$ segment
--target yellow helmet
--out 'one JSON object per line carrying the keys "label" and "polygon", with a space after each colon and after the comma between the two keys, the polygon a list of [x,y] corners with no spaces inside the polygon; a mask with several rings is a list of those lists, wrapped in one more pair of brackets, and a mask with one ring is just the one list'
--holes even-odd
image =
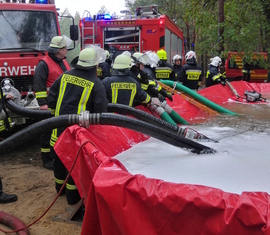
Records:
{"label": "yellow helmet", "polygon": [[167,54],[165,50],[161,49],[157,51],[157,54],[160,60],[167,60]]}

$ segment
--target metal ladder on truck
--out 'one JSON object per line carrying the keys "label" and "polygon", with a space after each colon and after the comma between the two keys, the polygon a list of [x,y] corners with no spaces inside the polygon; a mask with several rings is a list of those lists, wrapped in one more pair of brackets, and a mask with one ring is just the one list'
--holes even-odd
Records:
{"label": "metal ladder on truck", "polygon": [[[93,45],[95,44],[96,32],[96,14],[92,19],[91,14],[89,11],[85,10],[83,14],[82,19],[84,19],[82,22],[82,29],[81,34],[82,42],[81,40],[82,45],[82,49],[86,48],[85,47],[85,41],[90,39],[91,40]],[[90,19],[88,20],[92,22],[92,26],[85,26],[85,19],[86,19]],[[92,35],[85,35],[86,30],[92,31]]]}

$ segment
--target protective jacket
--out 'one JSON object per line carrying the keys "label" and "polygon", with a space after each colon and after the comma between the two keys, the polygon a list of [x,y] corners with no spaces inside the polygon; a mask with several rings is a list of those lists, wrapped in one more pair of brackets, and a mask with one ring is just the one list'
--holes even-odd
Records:
{"label": "protective jacket", "polygon": [[102,81],[105,77],[109,77],[111,73],[111,71],[110,64],[106,61],[101,63],[100,63],[97,68],[97,75]]}
{"label": "protective jacket", "polygon": [[136,104],[146,104],[150,102],[151,101],[151,97],[143,90],[138,82],[129,75],[128,71],[124,72],[118,72],[117,70],[113,70],[112,72],[112,76],[106,78],[102,80],[102,82],[105,87],[107,95],[107,97],[110,103],[115,103],[133,106]]}
{"label": "protective jacket", "polygon": [[198,65],[197,65],[196,61],[192,60],[193,61],[187,61],[187,62],[183,67],[183,73],[180,79],[183,81],[183,85],[191,89],[198,89],[202,80],[202,68]]}
{"label": "protective jacket", "polygon": [[243,80],[249,82],[250,80],[252,66],[251,63],[247,62],[246,57],[244,57],[243,62],[243,70],[242,68],[243,76]]}
{"label": "protective jacket", "polygon": [[[94,68],[90,70],[73,69],[66,72],[61,76],[57,79],[51,87],[47,98],[48,100],[48,104],[52,111],[57,116],[65,114],[79,114],[87,109],[91,113],[99,113],[107,111],[107,106],[108,102],[106,98],[106,93],[104,87],[99,79],[96,75],[96,68]],[[53,147],[60,134],[64,131],[64,127],[53,130],[50,143]]]}
{"label": "protective jacket", "polygon": [[49,92],[50,87],[57,78],[64,72],[70,69],[69,65],[65,59],[62,60],[54,56],[54,54],[49,53],[48,56],[43,58],[38,64],[35,70],[34,79],[34,88],[36,97],[39,105],[41,106],[47,104],[47,99],[46,101],[48,90]]}
{"label": "protective jacket", "polygon": [[155,68],[156,77],[158,80],[161,79],[167,79],[175,81],[175,75],[173,71],[173,66],[166,61],[162,61],[156,69]]}
{"label": "protective jacket", "polygon": [[183,69],[182,65],[175,65],[177,64],[173,65],[173,69],[175,76],[175,81],[183,82],[181,80],[181,74],[183,73]]}
{"label": "protective jacket", "polygon": [[216,84],[220,84],[221,83],[221,79],[225,80],[224,79],[222,74],[220,74],[218,67],[216,67],[210,64],[209,67],[208,72],[207,70],[206,81],[206,87],[208,87]]}

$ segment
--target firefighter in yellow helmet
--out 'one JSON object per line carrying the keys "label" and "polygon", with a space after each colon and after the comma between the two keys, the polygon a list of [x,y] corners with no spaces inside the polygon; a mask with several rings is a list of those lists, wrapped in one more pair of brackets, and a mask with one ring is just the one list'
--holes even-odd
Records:
{"label": "firefighter in yellow helmet", "polygon": [[158,66],[155,71],[156,73],[156,77],[158,80],[161,79],[167,79],[175,81],[175,75],[173,71],[173,66],[169,63],[167,61],[167,54],[165,50],[163,49],[161,49],[157,51],[157,54],[160,60],[159,61]]}
{"label": "firefighter in yellow helmet", "polygon": [[[79,114],[86,110],[92,113],[99,113],[106,112],[108,102],[106,96],[106,92],[102,83],[96,75],[97,66],[104,54],[104,50],[98,47],[92,46],[92,47],[84,49],[80,52],[77,63],[74,68],[64,73],[55,81],[51,87],[47,98],[48,104],[55,116],[58,116],[66,114]],[[59,192],[63,184],[68,173],[65,167],[55,152],[53,147],[61,133],[65,130],[65,127],[60,127],[52,130],[50,145],[51,143],[51,152],[55,158],[54,165],[55,187],[58,193]],[[64,193],[66,194],[67,202],[71,205],[76,203],[81,199],[72,177],[69,176]]]}
{"label": "firefighter in yellow helmet", "polygon": [[111,77],[105,78],[102,82],[105,87],[107,95],[109,102],[116,104],[122,104],[127,105],[132,107],[136,105],[143,104],[147,104],[151,102],[151,97],[142,89],[140,84],[134,79],[130,76],[129,71],[132,65],[132,59],[128,55],[122,54],[116,57],[114,63]]}

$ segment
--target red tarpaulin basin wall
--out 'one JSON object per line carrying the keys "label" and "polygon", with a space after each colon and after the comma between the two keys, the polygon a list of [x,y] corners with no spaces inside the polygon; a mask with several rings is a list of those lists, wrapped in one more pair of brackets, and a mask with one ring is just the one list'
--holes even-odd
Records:
{"label": "red tarpaulin basin wall", "polygon": [[[126,169],[114,156],[130,148],[134,145],[149,138],[149,136],[121,127],[95,125],[87,129],[75,125],[68,128],[60,137],[55,146],[55,150],[69,171],[78,152],[80,153],[72,172],[72,176],[84,201],[86,209],[81,234],[85,235],[92,234],[129,235],[136,234],[197,234],[270,234],[269,223],[269,194],[261,192],[244,192],[240,195],[231,193],[226,193],[219,189],[199,185],[170,183],[160,180],[148,178],[142,175],[132,175]],[[176,95],[173,102],[168,102],[180,115],[191,123],[201,122],[209,115]],[[225,88],[219,85],[199,91],[206,97],[219,104],[225,103],[232,94],[229,90],[223,94]],[[270,84],[251,84],[252,88],[259,92],[270,93]],[[239,94],[246,89],[246,82],[231,82]],[[222,95],[223,99],[217,94]]]}

